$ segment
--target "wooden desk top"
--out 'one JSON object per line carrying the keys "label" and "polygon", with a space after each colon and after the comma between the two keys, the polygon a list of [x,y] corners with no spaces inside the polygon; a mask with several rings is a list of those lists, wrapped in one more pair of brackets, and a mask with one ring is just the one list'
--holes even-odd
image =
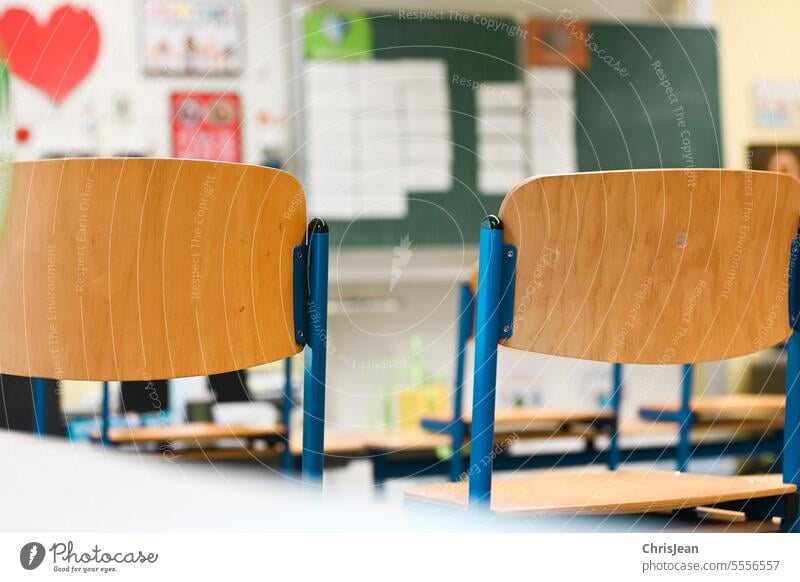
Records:
{"label": "wooden desk top", "polygon": [[[324,444],[324,450],[325,454],[337,456],[351,456],[365,454],[367,447],[367,433],[354,431],[331,431],[325,433]],[[302,454],[302,432],[296,438],[292,438],[290,444],[291,450],[293,454],[298,455]]]}
{"label": "wooden desk top", "polygon": [[[783,484],[780,475],[727,477],[658,471],[646,471],[561,472],[557,471],[508,479],[497,479],[492,482],[492,511],[503,516],[529,516],[545,513],[593,514],[623,514],[652,512],[695,507],[728,501],[764,497],[794,492],[796,486]],[[468,505],[468,483],[462,482],[414,486],[405,493],[409,499],[462,509]]]}
{"label": "wooden desk top", "polygon": [[[535,407],[512,408],[498,409],[495,414],[495,432],[501,434],[513,432],[551,432],[558,429],[566,424],[590,424],[599,420],[607,420],[613,418],[613,413],[609,410],[575,410],[555,408]],[[431,420],[439,422],[449,422],[453,418],[449,414],[425,416],[425,420]],[[471,425],[471,411],[464,414],[462,418],[466,425]]]}
{"label": "wooden desk top", "polygon": [[[205,442],[211,440],[230,438],[235,439],[242,439],[257,438],[278,435],[282,433],[282,426],[268,427],[244,425],[229,425],[201,422],[178,425],[152,426],[125,428],[114,428],[109,430],[109,440],[115,444],[153,443],[172,442]],[[93,438],[99,438],[99,432],[92,433]]]}
{"label": "wooden desk top", "polygon": [[410,452],[433,451],[438,447],[449,446],[453,443],[450,436],[446,434],[428,432],[420,428],[416,429],[378,430],[366,433],[365,440],[368,447],[375,450],[389,452]]}
{"label": "wooden desk top", "polygon": [[[705,421],[768,420],[778,420],[782,422],[785,405],[785,396],[769,394],[729,394],[731,395],[707,396],[695,398],[691,403],[692,410],[698,420]],[[679,413],[680,406],[678,402],[647,403],[641,406],[639,411],[643,410],[668,413]]]}
{"label": "wooden desk top", "polygon": [[[273,458],[281,454],[281,450],[275,447],[253,448],[234,446],[236,447],[212,448],[199,448],[179,451],[180,457],[187,459],[226,460]],[[350,432],[332,432],[325,435],[325,454],[344,458],[360,456],[366,453],[364,433]],[[302,454],[302,436],[298,439],[292,439],[290,443],[292,454],[298,456]]]}
{"label": "wooden desk top", "polygon": [[[450,436],[443,434],[435,434],[419,429],[399,429],[395,430],[374,430],[335,432],[327,433],[325,437],[325,453],[329,455],[339,455],[343,457],[365,455],[371,450],[396,453],[409,452],[434,452],[437,447],[451,445]],[[231,448],[191,452],[184,451],[180,454],[213,459],[232,459],[273,456],[279,452],[274,449],[252,449],[235,447]],[[293,438],[291,444],[292,453],[298,455],[302,453],[302,438],[297,439]]]}

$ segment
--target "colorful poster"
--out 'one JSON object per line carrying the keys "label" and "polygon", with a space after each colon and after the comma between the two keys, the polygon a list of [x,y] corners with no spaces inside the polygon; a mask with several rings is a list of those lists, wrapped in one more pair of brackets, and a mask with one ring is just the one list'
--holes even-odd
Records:
{"label": "colorful poster", "polygon": [[186,158],[234,162],[242,162],[241,113],[240,97],[234,93],[195,93],[179,92],[172,94],[172,155],[177,158]]}
{"label": "colorful poster", "polygon": [[756,126],[767,128],[795,128],[800,127],[800,92],[795,81],[757,81],[754,87],[754,116]]}
{"label": "colorful poster", "polygon": [[244,70],[244,45],[242,28],[243,10],[240,2],[233,0],[145,0],[143,5],[142,20],[144,51],[144,69],[146,75],[161,76],[189,75],[210,76],[238,75]]}
{"label": "colorful poster", "polygon": [[532,20],[527,23],[527,60],[529,65],[564,66],[573,67],[577,69],[585,69],[589,67],[591,61],[589,51],[595,50],[596,44],[592,40],[592,36],[588,24],[573,16],[565,17],[561,14],[557,21],[543,20]]}
{"label": "colorful poster", "polygon": [[312,10],[305,16],[306,56],[310,59],[370,59],[373,41],[372,30],[372,24],[367,14],[357,11],[346,11]]}

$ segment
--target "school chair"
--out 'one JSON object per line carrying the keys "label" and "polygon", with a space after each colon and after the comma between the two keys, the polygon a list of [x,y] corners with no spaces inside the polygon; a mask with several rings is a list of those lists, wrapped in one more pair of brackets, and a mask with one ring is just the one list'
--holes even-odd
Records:
{"label": "school chair", "polygon": [[[114,446],[135,446],[138,453],[150,450],[150,445],[157,445],[156,451],[174,453],[181,444],[181,455],[195,446],[210,459],[219,449],[215,445],[220,439],[235,440],[243,449],[252,450],[254,440],[263,441],[269,447],[288,442],[289,432],[283,417],[280,423],[271,424],[211,421],[209,404],[208,416],[175,424],[170,421],[171,413],[168,383],[163,381],[120,382],[120,389],[122,394],[120,415],[126,417],[130,412],[153,413],[156,421],[144,421],[144,416],[138,425],[131,426],[126,418],[123,427],[111,428],[110,415],[110,386],[103,381],[100,428],[91,434],[92,441]],[[206,380],[216,402],[238,402],[251,400],[246,384],[246,371],[238,370],[233,372],[209,375]],[[282,399],[291,398],[291,386],[284,385]],[[284,368],[290,370],[290,357],[284,360]],[[291,380],[290,376],[284,375],[284,382]]]}
{"label": "school chair", "polygon": [[[0,206],[0,287],[4,332],[0,338],[0,367],[4,372],[38,378],[110,381],[165,379],[222,373],[287,358],[305,348],[303,474],[309,482],[322,478],[327,328],[328,226],[321,218],[306,224],[305,196],[299,183],[288,173],[258,166],[193,160],[85,158],[9,163],[0,166],[0,188],[6,203]],[[106,383],[103,412],[104,439],[108,437],[108,387]]]}
{"label": "school chair", "polygon": [[[528,516],[546,512],[577,514],[617,514],[688,510],[701,506],[733,507],[755,516],[780,514],[784,531],[799,531],[797,486],[800,482],[800,308],[799,273],[793,267],[799,249],[800,183],[789,176],[765,172],[690,169],[604,172],[534,178],[521,183],[504,198],[498,217],[487,216],[481,228],[470,466],[469,482],[414,486],[406,494],[412,500],[454,507],[473,507],[506,516]],[[731,477],[657,471],[609,471],[563,475],[551,473],[492,481],[497,345],[539,353],[624,364],[683,364],[727,359],[751,353],[789,340],[782,475]],[[536,261],[543,251],[560,256],[554,268],[536,272]]]}
{"label": "school chair", "polygon": [[[608,435],[609,443],[605,453],[598,453],[598,457],[604,456],[610,469],[616,469],[620,462],[621,454],[619,443],[619,411],[623,387],[622,366],[615,363],[612,368],[612,389],[606,406],[597,410],[566,409],[550,407],[516,407],[496,410],[494,419],[495,425],[495,438],[512,435],[516,437],[530,439],[546,439],[563,436],[575,436],[590,441],[600,434]],[[451,438],[451,455],[449,459],[449,477],[451,481],[458,481],[464,473],[464,456],[471,427],[471,415],[464,411],[464,386],[467,346],[475,332],[475,299],[478,277],[477,264],[469,279],[461,284],[459,298],[455,375],[452,405],[452,413],[448,415],[428,415],[421,420],[422,427],[434,433],[448,434]],[[559,459],[559,465],[568,465],[573,457],[586,458],[583,454],[577,456],[565,452]]]}
{"label": "school chair", "polygon": [[639,409],[639,417],[648,421],[663,423],[673,423],[677,425],[678,436],[676,456],[676,466],[678,471],[686,471],[692,456],[692,447],[690,436],[694,428],[741,430],[740,429],[754,430],[758,441],[782,440],[780,433],[783,428],[783,422],[785,399],[783,395],[767,394],[735,394],[692,397],[694,369],[692,364],[683,364],[679,403],[662,402],[644,403]]}

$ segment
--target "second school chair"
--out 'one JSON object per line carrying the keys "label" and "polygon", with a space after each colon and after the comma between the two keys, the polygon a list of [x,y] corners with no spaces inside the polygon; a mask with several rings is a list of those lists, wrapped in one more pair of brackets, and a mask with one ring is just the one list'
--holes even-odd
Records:
{"label": "second school chair", "polygon": [[[544,512],[611,514],[679,510],[718,504],[781,514],[783,531],[799,531],[797,488],[800,482],[800,274],[794,266],[800,244],[800,182],[788,176],[764,172],[695,169],[605,172],[535,178],[522,183],[505,197],[498,217],[488,216],[481,229],[471,453],[468,482],[413,487],[407,494],[413,500],[455,507],[477,506],[508,516],[529,516]],[[782,476],[729,477],[655,471],[622,471],[563,475],[551,474],[492,481],[496,373],[498,342],[510,348],[568,357],[631,364],[679,364],[726,359],[748,354],[789,340]],[[557,266],[542,273],[535,268],[542,252],[558,252]]]}
{"label": "second school chair", "polygon": [[[516,407],[495,411],[495,432],[533,438],[548,438],[562,436],[594,437],[598,432],[608,434],[609,444],[604,456],[609,468],[616,469],[620,462],[621,454],[619,443],[619,413],[622,389],[622,365],[614,364],[612,370],[612,389],[607,406],[602,410],[582,410],[539,407]],[[477,265],[472,277],[461,284],[458,315],[455,381],[453,390],[452,415],[423,417],[421,424],[427,430],[448,434],[452,440],[452,453],[449,460],[448,472],[451,481],[458,481],[464,473],[464,450],[471,427],[471,415],[464,413],[464,389],[467,345],[475,332],[475,294],[478,278]],[[569,464],[573,454],[564,453],[559,464]],[[604,455],[598,453],[598,458]]]}
{"label": "second school chair", "polygon": [[695,427],[704,428],[715,428],[735,430],[745,429],[754,431],[757,446],[768,449],[780,449],[781,431],[783,424],[785,399],[783,395],[771,394],[735,394],[692,397],[694,372],[692,364],[684,364],[683,369],[679,403],[647,403],[639,407],[639,416],[645,420],[664,423],[676,423],[678,432],[676,459],[677,471],[687,471],[692,454],[691,432]]}
{"label": "second school chair", "polygon": [[[305,348],[303,475],[309,481],[321,479],[324,423],[327,322],[328,246],[327,223],[316,218],[307,225],[305,196],[299,183],[287,172],[251,165],[167,159],[114,159],[90,158],[9,163],[0,166],[2,204],[0,218],[0,312],[4,323],[0,339],[0,371],[37,378],[110,381],[165,379],[227,372],[289,357]],[[108,428],[107,385],[103,408],[104,430]]]}

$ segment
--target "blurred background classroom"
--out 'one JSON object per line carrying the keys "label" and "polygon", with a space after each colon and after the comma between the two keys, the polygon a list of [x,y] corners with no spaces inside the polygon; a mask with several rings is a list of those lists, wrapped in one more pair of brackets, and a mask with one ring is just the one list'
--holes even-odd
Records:
{"label": "blurred background classroom", "polygon": [[[215,159],[287,168],[301,180],[309,198],[309,214],[328,218],[332,236],[327,405],[328,432],[349,436],[418,430],[423,415],[449,413],[455,377],[460,283],[469,279],[476,257],[480,218],[496,211],[505,192],[528,176],[593,170],[712,167],[770,169],[800,174],[800,98],[798,65],[800,5],[789,0],[760,3],[738,0],[567,1],[469,0],[333,0],[321,2],[238,0],[17,0],[0,2],[0,37],[5,45],[6,151],[15,160],[94,156],[147,156]],[[297,357],[291,367],[293,410],[284,409],[285,362],[218,377],[110,385],[113,427],[209,422],[273,426],[288,418],[292,435],[299,431],[302,363]],[[611,365],[501,350],[497,407],[603,408],[612,389]],[[695,367],[694,395],[783,391],[785,366],[777,349],[750,358]],[[97,429],[102,390],[99,383],[48,381],[46,432],[85,442]],[[628,367],[621,417],[634,426],[642,402],[678,400],[683,370],[666,365]],[[30,379],[3,376],[0,427],[35,431],[33,387]],[[369,459],[356,458],[331,474],[347,485],[370,486]],[[432,459],[446,458],[447,441],[432,442]],[[464,366],[471,371],[469,345]]]}

